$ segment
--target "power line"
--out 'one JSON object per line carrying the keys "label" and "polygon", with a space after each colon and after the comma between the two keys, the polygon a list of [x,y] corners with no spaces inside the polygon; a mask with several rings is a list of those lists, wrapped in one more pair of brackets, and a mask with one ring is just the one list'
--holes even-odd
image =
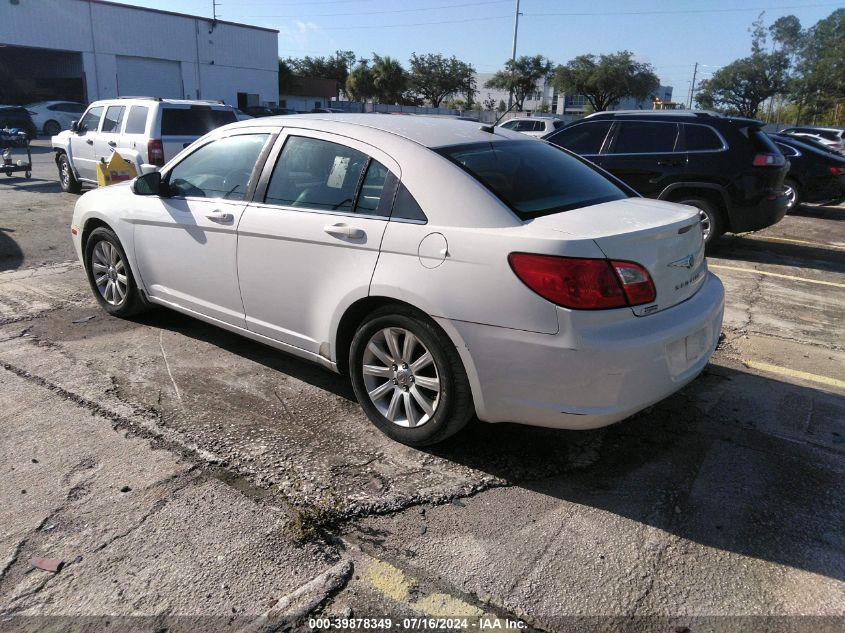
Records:
{"label": "power line", "polygon": [[376,25],[349,26],[341,27],[319,27],[324,31],[332,30],[346,30],[369,29],[400,28],[405,27],[435,25],[443,25],[464,23],[484,21],[511,19],[512,15],[498,16],[476,17],[467,19],[411,23]]}
{"label": "power line", "polygon": [[826,6],[839,6],[842,2],[833,2],[831,3],[819,3],[809,4],[759,7],[750,7],[723,9],[698,9],[664,10],[626,11],[592,12],[565,12],[543,13],[527,13],[525,17],[540,17],[563,16],[571,17],[588,16],[620,16],[643,15],[721,13],[788,9],[805,8],[814,8]]}
{"label": "power line", "polygon": [[400,9],[369,11],[360,11],[344,13],[318,14],[311,14],[281,15],[277,14],[255,15],[244,15],[243,18],[297,18],[302,19],[306,18],[335,17],[364,16],[390,14],[420,12],[442,9],[450,9],[488,5],[509,3],[511,0],[482,0],[484,1],[433,6],[408,9]]}

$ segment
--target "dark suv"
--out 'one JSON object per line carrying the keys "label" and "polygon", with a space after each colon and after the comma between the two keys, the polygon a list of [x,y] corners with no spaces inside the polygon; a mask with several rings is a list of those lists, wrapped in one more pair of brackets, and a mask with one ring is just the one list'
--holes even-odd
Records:
{"label": "dark suv", "polygon": [[696,111],[661,112],[620,111],[596,113],[543,137],[550,142],[587,158],[623,181],[644,196],[691,205],[700,209],[705,240],[709,244],[725,231],[740,232],[757,230],[775,224],[785,215],[788,201],[783,189],[788,161],[762,129],[763,122]]}
{"label": "dark suv", "polygon": [[37,135],[37,129],[27,109],[21,106],[7,105],[0,105],[0,129],[9,128],[16,128],[25,130],[29,139],[35,139]]}

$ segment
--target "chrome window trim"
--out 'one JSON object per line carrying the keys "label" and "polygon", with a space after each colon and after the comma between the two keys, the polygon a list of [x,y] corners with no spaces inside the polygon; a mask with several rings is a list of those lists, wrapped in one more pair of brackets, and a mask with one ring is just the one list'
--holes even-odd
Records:
{"label": "chrome window trim", "polygon": [[360,218],[376,220],[389,221],[389,217],[377,215],[358,213],[347,211],[320,209],[316,209],[304,206],[300,207],[296,207],[288,205],[283,205],[264,202],[250,202],[249,207],[262,208],[270,210],[280,210],[296,212],[313,213],[318,214],[354,218]]}

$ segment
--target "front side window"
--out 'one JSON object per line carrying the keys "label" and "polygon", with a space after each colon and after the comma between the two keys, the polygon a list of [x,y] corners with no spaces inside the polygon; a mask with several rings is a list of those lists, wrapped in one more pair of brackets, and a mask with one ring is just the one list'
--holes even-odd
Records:
{"label": "front side window", "polygon": [[104,111],[104,106],[97,106],[89,109],[80,121],[79,126],[80,131],[96,131],[98,128],[100,120]]}
{"label": "front side window", "polygon": [[[268,204],[332,211],[351,211],[361,175],[370,158],[363,153],[347,146],[323,140],[296,136],[291,136],[287,140],[271,176],[265,200]],[[378,179],[374,175],[371,181],[371,191]]]}
{"label": "front side window", "polygon": [[598,154],[611,127],[611,122],[607,121],[578,124],[561,130],[548,140],[554,144],[565,148],[577,154],[586,155]]}
{"label": "front side window", "polygon": [[525,141],[485,142],[440,148],[439,153],[459,166],[480,182],[512,209],[517,216],[524,220],[629,197],[629,194],[588,164],[547,143],[529,140]]}
{"label": "front side window", "polygon": [[675,151],[678,134],[678,125],[674,123],[669,123],[638,121],[621,121],[615,138],[612,152],[616,154],[667,153]]}
{"label": "front side window", "polygon": [[144,106],[132,106],[130,109],[125,128],[125,134],[143,134],[146,129],[146,124],[148,112],[148,108]]}
{"label": "front side window", "polygon": [[390,173],[388,169],[376,160],[371,160],[365,175],[356,201],[355,212],[370,215],[377,215],[386,217],[390,215],[390,201],[386,199],[388,195],[388,189],[392,192],[391,187],[386,187]]}
{"label": "front side window", "polygon": [[125,110],[125,106],[111,106],[107,109],[105,117],[103,120],[101,131],[108,133],[119,133],[121,124]]}
{"label": "front side window", "polygon": [[178,197],[215,198],[229,200],[243,200],[250,183],[250,178],[259,155],[269,136],[268,134],[248,134],[224,138],[204,145],[180,162],[168,173],[167,180],[172,195]]}

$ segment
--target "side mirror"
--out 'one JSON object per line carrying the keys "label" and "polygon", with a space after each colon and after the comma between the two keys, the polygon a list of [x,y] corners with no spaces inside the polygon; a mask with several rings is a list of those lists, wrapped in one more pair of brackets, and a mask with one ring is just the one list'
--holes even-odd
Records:
{"label": "side mirror", "polygon": [[79,131],[79,122],[77,121],[72,121],[70,127],[70,131],[74,133],[78,133]]}
{"label": "side mirror", "polygon": [[131,186],[133,193],[144,196],[155,195],[157,196],[164,195],[163,188],[162,177],[160,172],[156,172],[148,173],[138,177],[134,180]]}

